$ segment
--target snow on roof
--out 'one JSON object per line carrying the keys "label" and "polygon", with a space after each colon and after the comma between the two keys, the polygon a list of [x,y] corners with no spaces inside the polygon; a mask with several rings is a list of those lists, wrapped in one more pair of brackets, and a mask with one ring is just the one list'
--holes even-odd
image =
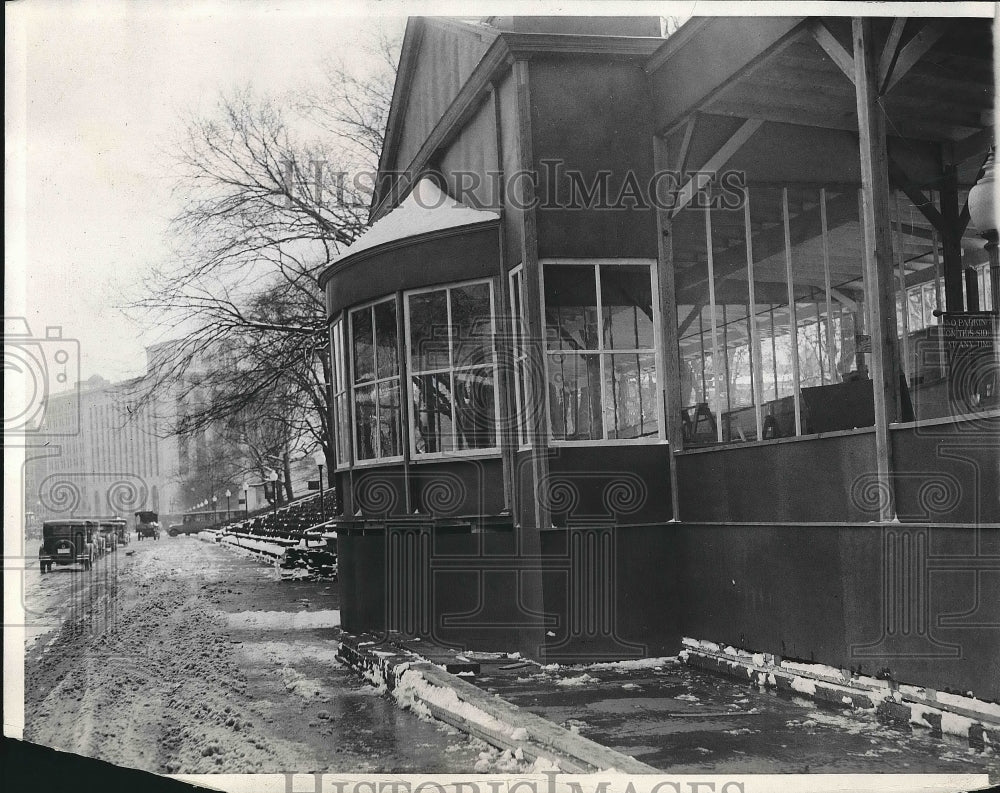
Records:
{"label": "snow on roof", "polygon": [[338,256],[339,260],[371,248],[391,242],[432,232],[499,219],[499,214],[493,211],[474,209],[457,202],[438,188],[430,178],[425,177],[419,181],[399,206],[377,221]]}

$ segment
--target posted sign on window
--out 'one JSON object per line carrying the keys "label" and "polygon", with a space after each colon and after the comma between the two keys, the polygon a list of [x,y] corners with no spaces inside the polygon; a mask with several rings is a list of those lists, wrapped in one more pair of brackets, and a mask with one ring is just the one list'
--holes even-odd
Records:
{"label": "posted sign on window", "polygon": [[952,313],[944,315],[941,330],[948,362],[951,399],[955,407],[962,412],[970,412],[997,405],[1000,374],[995,356],[997,329],[997,316],[987,312],[972,313]]}

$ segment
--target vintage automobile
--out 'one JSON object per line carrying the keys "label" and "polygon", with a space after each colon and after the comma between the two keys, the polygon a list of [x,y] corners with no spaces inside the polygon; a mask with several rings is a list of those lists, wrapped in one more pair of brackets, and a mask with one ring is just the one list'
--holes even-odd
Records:
{"label": "vintage automobile", "polygon": [[183,515],[181,523],[174,523],[170,524],[167,531],[170,537],[175,537],[182,534],[188,535],[197,533],[208,527],[212,523],[211,516],[215,513],[202,514],[190,513]]}
{"label": "vintage automobile", "polygon": [[127,522],[125,518],[116,517],[107,521],[114,526],[116,541],[116,545],[127,545],[130,541],[130,534]]}
{"label": "vintage automobile", "polygon": [[[116,551],[119,543],[119,521],[116,519],[101,519],[99,522],[99,532],[104,544],[105,553]],[[120,524],[124,524],[123,520]]]}
{"label": "vintage automobile", "polygon": [[42,545],[39,550],[39,560],[41,574],[51,571],[53,564],[60,565],[82,564],[85,570],[91,569],[98,553],[98,537],[100,533],[98,522],[91,520],[68,519],[45,521],[42,528]]}
{"label": "vintage automobile", "polygon": [[135,513],[137,520],[136,533],[139,540],[152,537],[154,539],[158,540],[160,535],[159,515],[155,512],[143,510]]}

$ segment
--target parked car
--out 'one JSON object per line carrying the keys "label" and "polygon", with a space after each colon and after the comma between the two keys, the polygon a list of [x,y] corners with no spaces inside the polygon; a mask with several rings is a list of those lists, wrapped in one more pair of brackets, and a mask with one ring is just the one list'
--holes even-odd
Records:
{"label": "parked car", "polygon": [[117,551],[118,539],[117,523],[111,520],[103,519],[99,523],[99,533],[104,546],[105,553]]}
{"label": "parked car", "polygon": [[127,522],[125,518],[113,518],[109,521],[114,527],[117,545],[127,545],[130,541],[130,534]]}
{"label": "parked car", "polygon": [[136,534],[139,540],[151,537],[158,540],[160,535],[160,525],[157,512],[149,511],[139,511],[135,513],[137,520]]}
{"label": "parked car", "polygon": [[42,545],[39,550],[39,560],[41,574],[51,571],[53,564],[62,566],[81,563],[86,570],[91,569],[98,553],[99,524],[92,520],[69,519],[45,521],[42,528]]}

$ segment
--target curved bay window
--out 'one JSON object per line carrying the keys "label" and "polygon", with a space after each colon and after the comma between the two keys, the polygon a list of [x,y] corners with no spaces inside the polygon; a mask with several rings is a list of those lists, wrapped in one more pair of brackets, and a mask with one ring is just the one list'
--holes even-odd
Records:
{"label": "curved bay window", "polygon": [[549,422],[553,442],[627,442],[657,441],[661,439],[660,404],[656,359],[656,320],[651,264],[630,262],[612,263],[546,262],[543,269],[546,336],[546,363]]}
{"label": "curved bay window", "polygon": [[491,283],[486,280],[410,292],[406,294],[406,319],[409,373],[411,378],[412,415],[410,425],[411,452],[415,458],[446,454],[480,453],[499,450],[497,413],[496,364],[494,349],[494,297]]}
{"label": "curved bay window", "polygon": [[400,381],[398,356],[396,306],[395,297],[350,311],[352,383],[355,461],[360,462],[402,458],[402,445],[400,419]]}

